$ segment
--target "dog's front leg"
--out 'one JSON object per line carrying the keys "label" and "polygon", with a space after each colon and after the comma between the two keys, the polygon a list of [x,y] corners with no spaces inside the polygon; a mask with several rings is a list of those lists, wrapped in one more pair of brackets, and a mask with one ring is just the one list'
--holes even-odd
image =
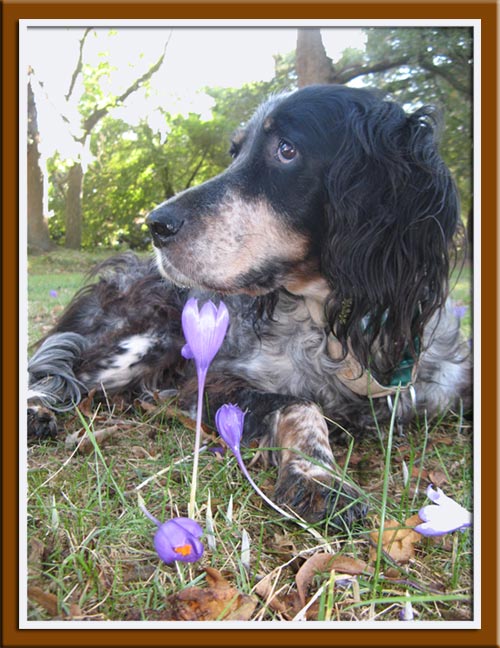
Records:
{"label": "dog's front leg", "polygon": [[260,446],[271,448],[271,461],[278,466],[278,475],[274,495],[276,502],[285,507],[289,507],[307,521],[314,522],[325,520],[334,526],[345,528],[366,513],[366,502],[356,486],[348,482],[335,462],[330,444],[328,427],[319,406],[307,401],[298,401],[290,397],[246,392],[239,403],[247,409],[244,434],[244,441],[258,439]]}

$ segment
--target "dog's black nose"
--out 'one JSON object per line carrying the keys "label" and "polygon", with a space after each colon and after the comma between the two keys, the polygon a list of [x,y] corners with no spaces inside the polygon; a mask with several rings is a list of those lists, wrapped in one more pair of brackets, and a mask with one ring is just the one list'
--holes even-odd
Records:
{"label": "dog's black nose", "polygon": [[154,243],[158,247],[162,246],[182,228],[184,221],[178,214],[176,209],[173,205],[163,204],[156,208],[147,216],[146,223],[149,226]]}

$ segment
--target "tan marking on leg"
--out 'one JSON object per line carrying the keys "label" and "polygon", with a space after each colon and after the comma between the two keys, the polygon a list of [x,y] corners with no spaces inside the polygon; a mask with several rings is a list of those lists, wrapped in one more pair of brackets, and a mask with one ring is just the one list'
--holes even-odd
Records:
{"label": "tan marking on leg", "polygon": [[305,463],[309,463],[312,470],[317,467],[298,454],[299,453],[308,457],[320,459],[329,465],[333,464],[333,454],[330,446],[328,429],[324,418],[319,408],[313,404],[296,404],[281,411],[277,424],[276,437],[276,444],[283,449],[281,462],[300,461],[305,467]]}
{"label": "tan marking on leg", "polygon": [[279,452],[278,459],[279,470],[275,493],[278,502],[291,508],[301,517],[312,522],[327,519],[336,526],[343,528],[364,514],[365,506],[356,487],[345,482],[342,472],[336,467],[329,441],[328,429],[324,418],[320,410],[316,405],[306,403],[289,406],[280,411],[275,432],[275,444],[282,448]]}

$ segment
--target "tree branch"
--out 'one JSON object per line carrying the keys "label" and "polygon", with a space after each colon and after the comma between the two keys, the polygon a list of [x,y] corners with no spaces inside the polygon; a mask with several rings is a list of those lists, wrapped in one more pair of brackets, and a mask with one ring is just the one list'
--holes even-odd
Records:
{"label": "tree branch", "polygon": [[392,60],[386,60],[372,64],[364,64],[356,66],[348,67],[344,69],[334,70],[334,83],[344,84],[360,76],[376,73],[383,72],[406,65],[410,66],[414,65],[436,76],[439,76],[449,83],[456,90],[467,97],[470,97],[470,89],[467,84],[461,83],[450,71],[445,69],[441,66],[437,66],[421,57],[416,61],[410,56],[403,56],[398,59]]}
{"label": "tree branch", "polygon": [[65,96],[66,101],[69,101],[75,85],[77,77],[81,72],[83,64],[83,50],[86,39],[92,28],[87,28],[84,32],[82,39],[80,41],[79,53],[79,57],[75,68],[73,72],[68,92]]}
{"label": "tree branch", "polygon": [[382,72],[409,64],[411,59],[409,56],[404,56],[392,61],[389,60],[385,60],[378,63],[370,64],[371,63],[346,68],[338,71],[334,69],[334,82],[337,83],[344,84],[353,79],[362,76],[374,73]]}
{"label": "tree branch", "polygon": [[202,154],[202,155],[199,161],[194,170],[190,176],[186,184],[185,185],[184,190],[188,189],[190,187],[207,156],[208,150],[205,150]]}
{"label": "tree branch", "polygon": [[108,113],[110,109],[122,103],[134,92],[154,75],[162,65],[171,36],[171,33],[165,44],[162,54],[155,64],[151,66],[148,70],[118,97],[113,102],[102,108],[96,109],[84,122],[82,126],[83,131],[83,135],[75,141],[83,142],[98,122]]}
{"label": "tree branch", "polygon": [[441,66],[437,66],[421,58],[418,63],[422,68],[431,73],[442,78],[450,84],[455,89],[469,99],[471,94],[471,90],[468,84],[461,83],[455,76]]}

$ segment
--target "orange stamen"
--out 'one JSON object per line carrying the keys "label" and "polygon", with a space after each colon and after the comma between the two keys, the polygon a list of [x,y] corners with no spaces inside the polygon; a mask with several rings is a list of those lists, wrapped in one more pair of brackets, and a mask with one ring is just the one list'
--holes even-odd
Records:
{"label": "orange stamen", "polygon": [[174,550],[175,552],[180,554],[183,556],[187,556],[191,554],[192,550],[192,546],[188,544],[177,547],[175,547]]}

